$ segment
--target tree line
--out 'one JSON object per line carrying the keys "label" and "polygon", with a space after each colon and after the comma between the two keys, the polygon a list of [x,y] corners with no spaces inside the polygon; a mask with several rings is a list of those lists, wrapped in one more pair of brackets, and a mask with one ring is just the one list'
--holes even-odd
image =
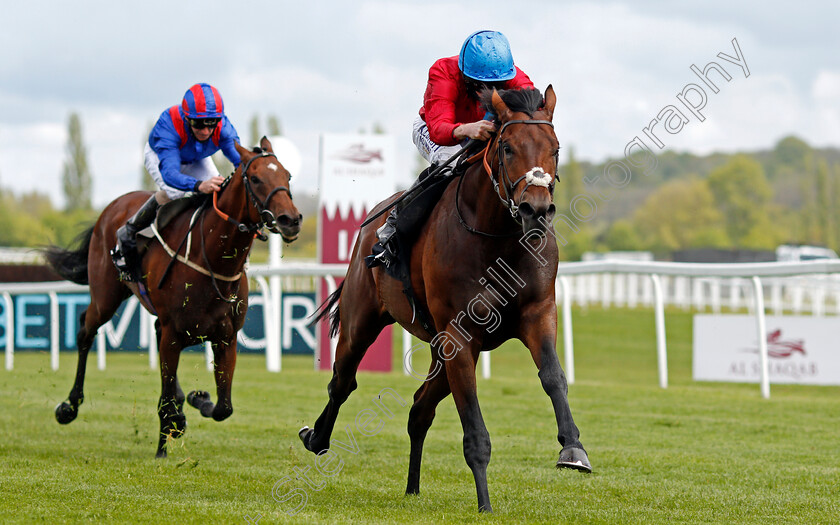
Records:
{"label": "tree line", "polygon": [[[665,255],[675,250],[698,248],[718,248],[770,250],[783,243],[811,244],[840,249],[840,150],[833,148],[816,148],[793,136],[782,139],[770,150],[729,154],[717,153],[703,156],[667,151],[658,155],[656,169],[635,179],[604,204],[592,220],[578,225],[581,231],[566,236],[567,244],[561,247],[562,258],[577,261],[585,251],[646,250]],[[89,167],[80,116],[74,113],[68,118],[68,135],[61,178],[66,207],[58,210],[45,194],[35,191],[18,196],[0,186],[0,246],[33,247],[51,243],[66,245],[87,225],[91,224],[101,211],[93,208],[91,199],[93,175]],[[591,191],[585,181],[595,180],[609,162],[595,163],[577,161],[573,147],[568,147],[555,189],[555,202],[560,213],[575,196]],[[261,135],[282,135],[279,119],[269,114],[265,127],[260,126],[260,118],[255,114],[248,125],[250,143],[256,144]],[[140,188],[157,189],[143,166],[140,166]],[[221,155],[214,157],[221,174],[234,170]],[[306,228],[313,237],[315,228]],[[138,148],[147,140],[146,134]]]}
{"label": "tree line", "polygon": [[[40,247],[48,244],[67,245],[86,227],[94,222],[102,210],[93,208],[92,200],[93,176],[90,168],[80,115],[74,112],[68,118],[65,157],[62,167],[61,186],[65,203],[63,208],[56,207],[48,195],[35,190],[18,195],[0,185],[0,247]],[[249,122],[250,144],[257,144],[263,134],[275,136],[282,134],[279,118],[271,114],[265,118],[265,127],[261,126],[259,116],[255,114]],[[147,190],[156,190],[157,186],[142,164],[139,169],[139,188]],[[222,174],[232,173],[233,168],[223,155],[215,155],[213,159]],[[138,147],[141,151],[154,124],[150,123]]]}
{"label": "tree line", "polygon": [[[703,248],[769,250],[786,243],[821,245],[837,250],[840,246],[840,149],[815,149],[799,138],[791,136],[779,141],[772,150],[747,153],[697,155],[667,151],[657,156],[657,168],[649,174],[635,178],[627,187],[619,189],[590,222],[578,225],[582,231],[570,237],[567,245],[561,247],[566,260],[577,260],[584,251],[644,250],[666,255],[676,250]],[[587,191],[586,180],[595,180],[608,163],[598,164],[578,162],[571,147],[555,188],[555,203],[560,211],[575,196]]]}

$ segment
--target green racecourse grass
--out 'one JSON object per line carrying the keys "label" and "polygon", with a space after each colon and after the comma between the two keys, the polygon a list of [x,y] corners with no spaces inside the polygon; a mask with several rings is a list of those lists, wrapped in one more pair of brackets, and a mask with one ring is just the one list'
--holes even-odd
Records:
{"label": "green racecourse grass", "polygon": [[[313,372],[311,358],[285,357],[282,374],[267,373],[263,357],[241,355],[234,382],[234,415],[222,424],[203,418],[186,406],[189,428],[184,438],[170,445],[169,459],[155,460],[159,375],[148,368],[146,354],[109,354],[107,371],[96,370],[94,354],[90,358],[85,400],[77,420],[65,427],[56,424],[52,408],[68,394],[75,368],[75,354],[63,353],[59,372],[51,371],[47,354],[17,353],[14,372],[3,371],[0,417],[0,523],[28,523],[246,523],[245,515],[265,523],[840,523],[840,387],[772,386],[771,400],[762,399],[757,385],[692,382],[691,377],[691,315],[675,311],[667,313],[670,388],[658,388],[653,317],[651,310],[575,310],[576,383],[570,387],[571,407],[595,471],[592,475],[554,469],[559,448],[551,403],[542,391],[532,361],[520,343],[510,343],[492,353],[493,379],[479,381],[479,398],[494,448],[488,474],[493,515],[478,515],[473,479],[462,455],[460,424],[450,396],[442,402],[426,442],[420,496],[404,497],[409,445],[405,430],[408,408],[388,402],[395,415],[376,436],[364,436],[353,426],[356,414],[369,407],[382,388],[392,388],[408,402],[420,383],[401,374],[360,373],[359,386],[341,412],[334,437],[346,442],[345,425],[351,425],[360,451],[355,455],[336,448],[344,467],[329,479],[315,472],[315,456],[303,450],[296,433],[305,423],[311,426],[325,404],[328,374]],[[182,356],[180,378],[185,391],[198,388],[212,391],[212,380],[199,353]],[[279,503],[272,498],[272,487],[285,476],[292,479],[278,494],[299,486],[309,496],[306,504],[295,517],[286,514],[300,499]],[[294,479],[296,469],[308,468],[313,483],[325,483],[319,492]]]}

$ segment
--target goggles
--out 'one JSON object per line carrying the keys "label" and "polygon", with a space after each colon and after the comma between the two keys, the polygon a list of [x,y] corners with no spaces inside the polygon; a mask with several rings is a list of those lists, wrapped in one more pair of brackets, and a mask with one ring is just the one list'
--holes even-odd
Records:
{"label": "goggles", "polygon": [[191,127],[195,129],[214,128],[217,126],[221,119],[215,118],[207,118],[203,119],[188,119]]}

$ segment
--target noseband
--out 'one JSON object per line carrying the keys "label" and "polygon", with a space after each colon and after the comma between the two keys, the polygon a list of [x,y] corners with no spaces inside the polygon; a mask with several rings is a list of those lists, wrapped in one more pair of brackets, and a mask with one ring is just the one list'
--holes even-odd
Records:
{"label": "noseband", "polygon": [[[512,120],[503,124],[497,135],[496,144],[497,142],[496,152],[499,162],[499,172],[504,178],[505,197],[503,197],[500,191],[500,183],[494,177],[487,159],[490,143],[484,152],[484,156],[483,161],[485,169],[494,187],[495,192],[505,206],[510,211],[511,215],[516,222],[521,225],[521,220],[519,216],[519,204],[511,196],[513,191],[522,180],[527,178],[529,174],[534,175],[530,172],[523,175],[515,181],[511,181],[504,159],[502,148],[504,143],[502,139],[503,133],[508,126],[514,124],[539,125],[548,125],[553,129],[554,127],[552,122],[547,120]],[[533,185],[529,180],[520,194],[518,201],[521,202],[522,198],[529,187]],[[553,194],[554,178],[552,180],[548,187],[551,194]]]}
{"label": "noseband", "polygon": [[[281,191],[285,191],[291,200],[292,196],[289,188],[281,185],[273,188],[266,198],[261,202],[254,192],[247,175],[247,172],[252,162],[258,158],[271,157],[277,158],[274,153],[266,151],[262,151],[248,160],[241,169],[241,176],[246,190],[246,194],[249,200],[257,210],[260,218],[259,223],[248,225],[239,222],[220,211],[216,205],[217,196],[219,192],[214,192],[214,206],[218,214],[227,221],[235,224],[238,230],[242,232],[249,232],[253,233],[261,240],[265,241],[268,238],[260,231],[264,226],[270,230],[276,226],[276,218],[272,212],[268,209],[268,204],[274,195]],[[223,185],[221,189],[227,186],[230,177]]]}

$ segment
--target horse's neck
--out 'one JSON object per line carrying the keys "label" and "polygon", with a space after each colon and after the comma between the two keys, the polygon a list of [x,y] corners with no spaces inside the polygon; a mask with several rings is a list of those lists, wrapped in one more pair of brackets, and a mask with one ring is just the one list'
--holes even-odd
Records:
{"label": "horse's neck", "polygon": [[[253,233],[240,231],[236,225],[222,217],[212,203],[204,213],[200,227],[203,238],[205,253],[213,266],[214,271],[223,272],[226,268],[230,274],[240,270],[244,264],[254,238]],[[243,188],[235,187],[229,187],[219,195],[217,205],[218,211],[225,214],[238,223],[250,224],[249,207],[250,203]]]}
{"label": "horse's neck", "polygon": [[519,226],[513,219],[509,210],[504,204],[495,190],[490,177],[480,162],[468,169],[464,175],[464,179],[458,199],[464,218],[470,226],[479,231],[496,235],[508,234],[515,231]]}

